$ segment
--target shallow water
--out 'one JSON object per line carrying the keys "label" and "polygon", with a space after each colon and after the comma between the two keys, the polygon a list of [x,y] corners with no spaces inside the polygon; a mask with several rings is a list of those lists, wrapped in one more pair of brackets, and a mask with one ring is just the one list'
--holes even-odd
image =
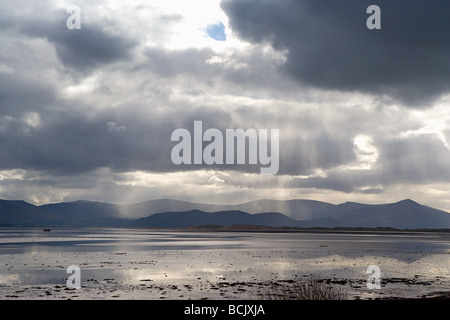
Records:
{"label": "shallow water", "polygon": [[[330,279],[349,279],[359,284],[349,288],[352,295],[362,297],[384,294],[411,296],[419,296],[428,292],[450,289],[450,234],[436,233],[391,233],[387,232],[369,233],[327,233],[323,232],[293,233],[216,232],[120,229],[52,229],[50,233],[39,229],[24,229],[6,228],[0,230],[0,297],[40,297],[51,298],[68,296],[58,293],[66,287],[66,280],[71,275],[66,272],[68,266],[75,265],[80,268],[82,289],[76,291],[77,297],[91,299],[94,294],[102,298],[120,297],[125,298],[159,298],[164,291],[167,298],[236,298],[241,292],[234,290],[209,290],[220,283],[244,282],[252,284],[308,276]],[[413,283],[405,284],[384,282],[382,289],[375,291],[368,290],[365,284],[369,275],[365,272],[370,265],[380,266],[381,279],[414,279]],[[32,288],[46,288],[47,296],[32,291]],[[177,289],[168,292],[167,285]],[[252,295],[246,287],[246,298]]]}

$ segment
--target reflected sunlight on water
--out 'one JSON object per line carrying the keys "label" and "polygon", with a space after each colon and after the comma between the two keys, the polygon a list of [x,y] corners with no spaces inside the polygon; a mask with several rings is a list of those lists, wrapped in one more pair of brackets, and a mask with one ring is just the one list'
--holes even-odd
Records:
{"label": "reflected sunlight on water", "polygon": [[381,268],[382,276],[386,278],[434,278],[439,277],[440,283],[449,284],[450,246],[450,234],[406,233],[379,233],[375,234],[343,233],[293,233],[191,232],[121,229],[54,229],[50,233],[32,229],[0,229],[0,286],[53,285],[64,286],[67,278],[66,268],[70,265],[80,266],[82,281],[85,287],[103,282],[113,283],[117,286],[126,285],[142,285],[150,283],[185,284],[197,284],[201,282],[216,283],[222,281],[262,281],[314,275],[324,278],[339,278],[365,281],[367,266],[375,264]]}

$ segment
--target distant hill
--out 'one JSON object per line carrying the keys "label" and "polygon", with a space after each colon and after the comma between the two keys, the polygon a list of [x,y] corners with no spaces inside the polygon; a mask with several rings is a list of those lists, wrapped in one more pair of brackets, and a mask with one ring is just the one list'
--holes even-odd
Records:
{"label": "distant hill", "polygon": [[23,201],[14,201],[0,200],[0,226],[21,226],[23,227],[58,226],[89,227],[96,226],[123,226],[130,220],[120,218],[114,206],[106,203],[83,201],[79,201],[64,203],[51,204],[40,206],[36,206]]}
{"label": "distant hill", "polygon": [[330,216],[339,221],[339,226],[354,227],[360,226],[369,227],[389,227],[403,229],[436,228],[450,228],[450,214],[446,212],[418,204],[412,200],[408,199],[396,203],[376,205],[360,205],[355,208],[343,210]]}
{"label": "distant hill", "polygon": [[408,199],[393,203],[374,205],[350,202],[343,203],[338,205],[317,201],[297,199],[291,200],[259,200],[236,205],[220,205],[196,203],[166,199],[161,199],[132,204],[120,205],[101,202],[83,201],[68,202],[36,206],[23,201],[14,201],[0,200],[0,226],[62,226],[85,227],[99,226],[110,227],[159,227],[170,228],[207,225],[250,225],[278,227],[282,226],[299,227],[365,227],[369,228],[388,227],[399,229],[435,229],[450,228],[450,213],[422,205],[412,200]]}
{"label": "distant hill", "polygon": [[268,212],[279,212],[295,220],[306,220],[316,218],[328,217],[335,207],[335,205],[328,203],[319,201],[298,199],[288,200],[270,200],[265,199],[261,200],[258,200],[238,205],[233,205],[227,206],[230,208],[251,213]]}
{"label": "distant hill", "polygon": [[122,205],[117,205],[117,210],[127,217],[134,218],[145,217],[156,213],[182,211],[199,210],[207,212],[228,211],[241,211],[249,213],[274,212],[278,212],[297,220],[303,220],[328,216],[335,206],[329,203],[311,200],[296,199],[292,200],[271,200],[265,199],[253,201],[241,204],[209,204],[167,199],[157,199],[134,204]]}
{"label": "distant hill", "polygon": [[80,201],[49,204],[38,207],[39,209],[52,214],[55,218],[54,223],[63,225],[76,226],[123,226],[128,220],[121,216],[119,209],[116,205],[107,203],[100,202],[82,201]]}
{"label": "distant hill", "polygon": [[277,212],[298,221],[297,225],[304,227],[372,227],[385,226],[403,229],[438,228],[450,228],[450,214],[444,211],[421,205],[409,199],[394,203],[376,205],[348,202],[337,205],[318,201],[298,199],[290,200],[258,200],[236,205],[220,205],[196,203],[164,199],[134,204],[122,209],[123,212],[129,212],[131,216],[149,216],[156,213],[198,210],[207,212],[230,211],[240,211],[254,214],[264,212]]}
{"label": "distant hill", "polygon": [[275,227],[292,226],[297,226],[297,221],[279,213],[267,212],[268,213],[251,214],[240,211],[230,211],[208,212],[197,210],[192,210],[185,212],[168,212],[155,214],[145,218],[136,219],[129,224],[130,227],[149,228],[184,228],[192,226],[213,225],[227,226],[238,225],[255,225]]}
{"label": "distant hill", "polygon": [[35,206],[24,201],[16,201],[0,200],[0,226],[33,226],[37,224],[37,222],[45,224],[55,221],[56,219],[55,215],[39,208]]}

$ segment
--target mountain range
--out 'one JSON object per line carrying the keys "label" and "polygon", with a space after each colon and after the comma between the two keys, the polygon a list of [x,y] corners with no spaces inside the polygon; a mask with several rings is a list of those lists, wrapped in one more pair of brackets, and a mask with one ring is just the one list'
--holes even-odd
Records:
{"label": "mountain range", "polygon": [[367,204],[348,202],[337,205],[318,201],[297,199],[289,200],[273,200],[263,199],[235,205],[208,204],[166,199],[160,199],[131,204],[112,204],[103,202],[83,201],[65,202],[38,206],[22,201],[0,200],[0,226],[45,227],[67,226],[72,227],[123,227],[146,228],[183,228],[193,226],[215,225],[222,226],[245,225],[279,227],[364,227],[368,228],[385,227],[400,229],[450,229],[450,213],[420,204],[410,199],[403,200],[395,203],[379,204]]}

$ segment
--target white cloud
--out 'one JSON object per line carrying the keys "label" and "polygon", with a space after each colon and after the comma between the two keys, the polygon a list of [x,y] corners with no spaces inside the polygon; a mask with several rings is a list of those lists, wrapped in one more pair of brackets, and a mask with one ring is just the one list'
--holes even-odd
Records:
{"label": "white cloud", "polygon": [[354,151],[357,159],[357,163],[354,167],[350,167],[347,169],[360,170],[370,170],[375,168],[377,164],[378,158],[378,149],[374,146],[373,141],[371,137],[365,135],[359,134],[353,139],[354,145]]}
{"label": "white cloud", "polygon": [[[444,190],[450,179],[445,168],[450,134],[449,96],[445,96],[426,110],[406,108],[396,104],[390,99],[366,93],[310,87],[300,84],[283,69],[292,56],[288,49],[275,48],[269,42],[249,43],[239,37],[217,0],[179,1],[51,1],[2,3],[0,13],[2,51],[0,55],[0,169],[0,197],[23,199],[39,203],[80,199],[127,202],[151,198],[175,198],[195,201],[238,202],[262,198],[307,198],[333,202],[365,200],[373,202],[416,197],[431,205],[436,203],[450,209]],[[210,128],[280,128],[280,171],[277,176],[268,177],[232,167],[212,168],[182,168],[170,164],[170,134],[174,128],[191,126],[194,120],[203,120]],[[65,29],[65,7],[74,3],[81,8],[83,38],[70,38]],[[205,33],[207,26],[220,22],[225,26],[226,41],[215,41]],[[402,158],[395,152],[398,145],[404,148]],[[112,45],[113,52],[98,44]]]}
{"label": "white cloud", "polygon": [[450,149],[448,142],[444,133],[445,130],[448,130],[448,125],[450,122],[450,115],[447,111],[447,107],[441,104],[432,109],[424,111],[413,111],[412,116],[418,120],[422,125],[418,128],[410,129],[399,133],[399,137],[403,138],[407,138],[412,137],[423,135],[434,135],[441,141],[445,148]]}

